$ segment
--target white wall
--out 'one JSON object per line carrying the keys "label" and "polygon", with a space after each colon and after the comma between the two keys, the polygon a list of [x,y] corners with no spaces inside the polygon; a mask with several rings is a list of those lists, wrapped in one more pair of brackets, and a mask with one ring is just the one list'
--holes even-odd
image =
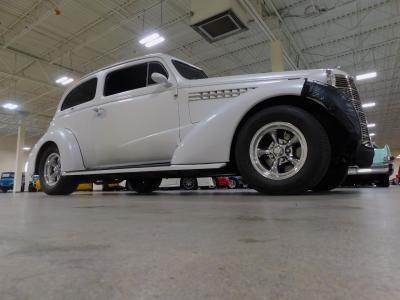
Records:
{"label": "white wall", "polygon": [[[15,167],[16,151],[17,137],[15,134],[14,136],[4,137],[0,137],[0,172],[14,171]],[[29,138],[25,138],[25,146],[31,147],[35,144],[36,140]],[[24,166],[29,153],[29,151],[24,151],[24,161],[23,166]]]}

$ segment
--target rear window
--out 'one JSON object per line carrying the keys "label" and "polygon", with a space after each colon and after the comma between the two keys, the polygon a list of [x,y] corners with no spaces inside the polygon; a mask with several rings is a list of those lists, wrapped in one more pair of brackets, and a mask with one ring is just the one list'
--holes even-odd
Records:
{"label": "rear window", "polygon": [[106,76],[105,83],[104,92],[104,96],[109,96],[115,94],[140,88],[146,87],[147,75],[147,63],[145,63],[121,69],[111,72]]}
{"label": "rear window", "polygon": [[204,71],[184,63],[176,60],[172,60],[173,63],[175,67],[181,76],[187,79],[191,80],[208,78],[208,77]]}
{"label": "rear window", "polygon": [[93,78],[81,84],[76,87],[66,96],[62,105],[61,110],[63,110],[82,104],[90,101],[94,99],[96,92],[97,82],[97,78]]}

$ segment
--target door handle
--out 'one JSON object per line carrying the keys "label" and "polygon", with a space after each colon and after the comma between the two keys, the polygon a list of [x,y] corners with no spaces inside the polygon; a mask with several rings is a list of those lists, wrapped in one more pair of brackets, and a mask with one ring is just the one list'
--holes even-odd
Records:
{"label": "door handle", "polygon": [[92,109],[96,114],[98,116],[102,115],[105,111],[104,109],[99,107],[96,107]]}

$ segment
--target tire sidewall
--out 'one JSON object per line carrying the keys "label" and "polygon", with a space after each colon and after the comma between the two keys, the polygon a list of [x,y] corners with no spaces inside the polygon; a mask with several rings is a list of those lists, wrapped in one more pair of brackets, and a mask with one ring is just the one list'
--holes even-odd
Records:
{"label": "tire sidewall", "polygon": [[[330,163],[330,147],[329,140],[321,124],[309,113],[299,108],[290,106],[278,106],[261,111],[249,119],[240,130],[237,141],[236,148],[236,162],[240,172],[243,177],[245,182],[250,182],[253,187],[263,192],[270,193],[296,193],[307,190],[316,185],[325,174]],[[261,175],[254,167],[251,161],[249,152],[251,140],[256,132],[265,125],[274,122],[286,122],[291,124],[300,130],[306,139],[307,145],[307,157],[303,166],[296,174],[289,178],[280,180],[275,180],[269,179]]]}

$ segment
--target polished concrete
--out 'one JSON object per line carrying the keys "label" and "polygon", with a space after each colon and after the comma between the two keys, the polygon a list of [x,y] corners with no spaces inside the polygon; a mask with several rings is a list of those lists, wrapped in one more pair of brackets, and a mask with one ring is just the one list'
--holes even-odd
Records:
{"label": "polished concrete", "polygon": [[51,197],[40,193],[0,194],[0,299],[97,299],[230,299],[337,299],[400,299],[400,188],[392,187],[387,189],[372,188],[358,189],[342,189],[326,194],[310,194],[299,196],[263,196],[251,191],[237,191],[159,192],[149,197],[128,193],[80,193],[67,197]]}

